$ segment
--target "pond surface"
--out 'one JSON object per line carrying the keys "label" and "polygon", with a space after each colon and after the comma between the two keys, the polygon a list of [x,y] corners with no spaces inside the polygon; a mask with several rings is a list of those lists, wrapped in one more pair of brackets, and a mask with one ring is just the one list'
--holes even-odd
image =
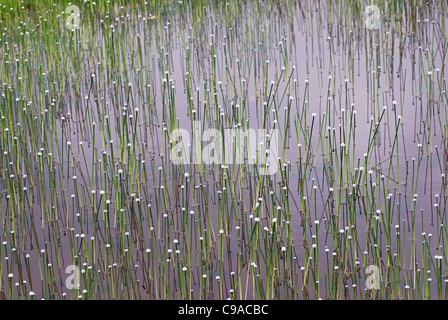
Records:
{"label": "pond surface", "polygon": [[[443,299],[447,298],[447,206],[446,177],[448,166],[446,64],[448,60],[446,1],[397,1],[379,6],[379,24],[369,24],[375,8],[363,2],[285,1],[194,3],[162,1],[160,5],[131,3],[123,7],[100,2],[96,7],[89,2],[70,9],[61,4],[32,13],[20,8],[1,11],[0,64],[1,167],[0,284],[3,299]],[[251,140],[225,137],[225,133],[252,132]],[[73,31],[64,25],[76,21]],[[267,149],[269,168],[264,158]]]}

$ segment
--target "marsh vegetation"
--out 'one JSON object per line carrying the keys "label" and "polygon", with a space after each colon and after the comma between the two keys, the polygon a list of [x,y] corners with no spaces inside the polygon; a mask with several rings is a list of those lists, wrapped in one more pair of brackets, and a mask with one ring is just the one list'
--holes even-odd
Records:
{"label": "marsh vegetation", "polygon": [[[4,299],[446,299],[448,286],[447,179],[448,162],[447,29],[448,1],[374,1],[380,12],[379,29],[366,28],[366,8],[371,2],[350,0],[184,1],[155,0],[141,1],[12,1],[6,0],[0,8],[0,213],[0,290]],[[240,161],[228,161],[235,156],[232,143],[219,156],[223,163],[172,162],[180,138],[172,133],[181,128],[192,135],[212,129],[216,134],[194,142],[199,151],[219,139],[225,146],[224,131],[229,129],[278,131],[277,172],[264,175],[262,166],[249,162],[254,154],[250,144],[244,143]],[[67,287],[67,278],[79,269],[79,286]]]}

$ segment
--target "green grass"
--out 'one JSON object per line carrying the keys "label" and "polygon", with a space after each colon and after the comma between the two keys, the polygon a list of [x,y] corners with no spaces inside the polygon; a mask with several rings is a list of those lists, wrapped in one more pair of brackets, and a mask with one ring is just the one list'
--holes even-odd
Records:
{"label": "green grass", "polygon": [[[446,177],[448,162],[445,61],[448,48],[445,25],[447,1],[376,1],[382,17],[379,30],[367,30],[364,25],[366,1],[153,1],[41,1],[1,1],[0,14],[0,152],[1,225],[0,230],[0,290],[10,299],[446,299],[447,206]],[[265,130],[271,134],[262,143],[274,143],[271,133],[278,129],[278,172],[264,176],[263,165],[248,165],[253,158],[259,164],[265,155],[258,141],[231,141],[224,134],[227,129]],[[181,146],[177,128],[194,138],[212,128],[214,138],[182,142],[191,146],[189,159],[196,160],[193,151],[211,151],[211,145],[226,147],[222,153],[215,150],[213,155],[227,163],[173,163],[173,146]],[[79,267],[80,288],[66,288],[67,266]],[[79,8],[79,30],[65,27],[74,20],[65,12],[70,2]],[[365,289],[370,270],[378,270],[379,288]]]}

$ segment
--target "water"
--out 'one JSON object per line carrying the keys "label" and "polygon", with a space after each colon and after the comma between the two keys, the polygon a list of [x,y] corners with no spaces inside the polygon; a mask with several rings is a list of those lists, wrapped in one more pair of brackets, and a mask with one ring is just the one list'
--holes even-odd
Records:
{"label": "water", "polygon": [[[4,79],[1,102],[2,132],[8,127],[20,141],[16,147],[10,134],[2,136],[2,221],[1,231],[2,290],[7,298],[24,299],[33,291],[38,299],[139,299],[330,299],[389,298],[422,299],[446,297],[446,213],[447,125],[445,63],[447,59],[446,20],[438,1],[422,7],[418,15],[406,4],[404,33],[387,27],[388,15],[383,16],[380,30],[367,30],[364,25],[364,4],[354,7],[310,1],[297,3],[286,1],[282,3],[208,4],[200,10],[188,4],[176,4],[165,14],[157,15],[149,8],[118,7],[109,17],[84,14],[80,30],[73,33],[59,25],[55,35],[35,30],[30,34],[35,50],[23,57],[18,47],[10,49],[10,63],[0,66]],[[263,177],[247,163],[240,165],[171,164],[171,130],[178,128],[193,132],[192,120],[200,120],[205,128],[228,129],[240,125],[253,130],[278,128],[280,135],[279,154],[281,172]],[[75,264],[81,269],[79,290],[68,289],[66,267]],[[377,267],[379,290],[368,290],[368,266]],[[2,45],[2,58],[8,59]]]}

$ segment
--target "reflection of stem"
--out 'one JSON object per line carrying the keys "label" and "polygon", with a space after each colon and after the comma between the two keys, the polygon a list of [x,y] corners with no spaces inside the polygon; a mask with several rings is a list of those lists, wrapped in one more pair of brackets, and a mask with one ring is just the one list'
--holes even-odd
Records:
{"label": "reflection of stem", "polygon": [[448,149],[446,148],[444,148],[444,172],[447,173],[448,169]]}

